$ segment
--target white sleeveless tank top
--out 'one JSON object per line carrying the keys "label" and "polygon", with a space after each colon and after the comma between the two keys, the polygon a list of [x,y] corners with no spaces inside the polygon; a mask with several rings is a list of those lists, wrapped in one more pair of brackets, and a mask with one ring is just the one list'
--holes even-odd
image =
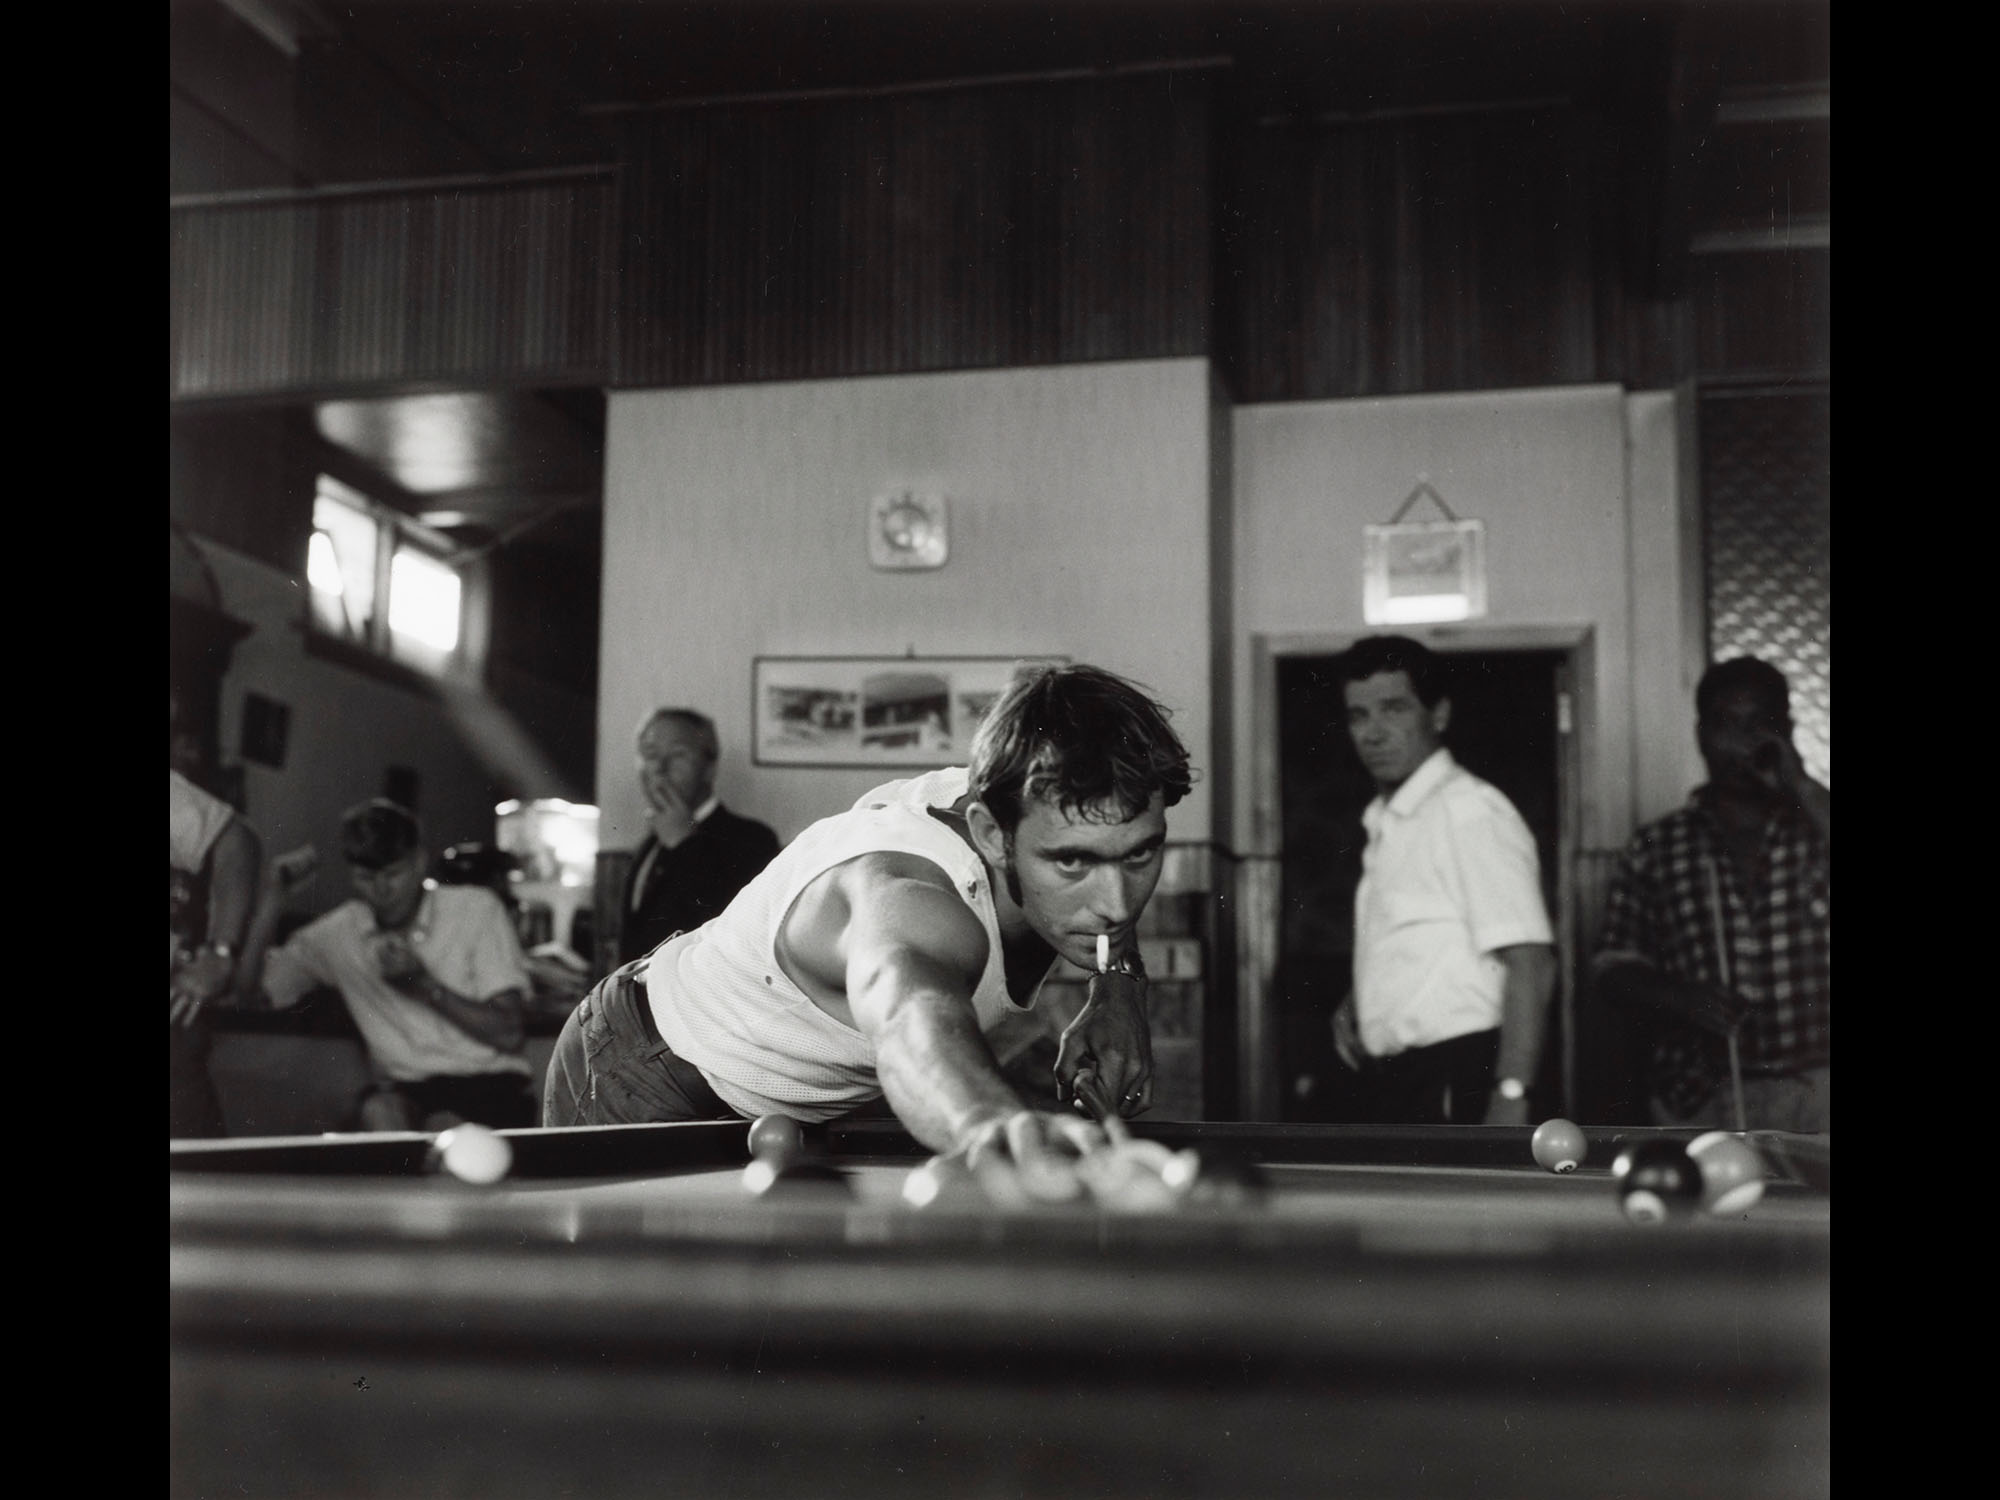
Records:
{"label": "white sleeveless tank top", "polygon": [[713,920],[660,946],[647,962],[646,992],[660,1036],[674,1052],[700,1069],[721,1099],[746,1117],[779,1112],[810,1123],[830,1119],[881,1095],[874,1046],[861,1032],[825,1012],[784,973],[774,951],[780,926],[805,887],[833,867],[867,853],[903,851],[941,867],[986,930],[990,953],[971,1002],[980,1029],[1003,1064],[1034,1039],[1039,982],[1026,1005],[1016,1005],[1007,992],[1004,956],[987,868],[966,841],[927,810],[952,806],[967,790],[967,770],[951,768],[875,788],[848,810],[808,826]]}

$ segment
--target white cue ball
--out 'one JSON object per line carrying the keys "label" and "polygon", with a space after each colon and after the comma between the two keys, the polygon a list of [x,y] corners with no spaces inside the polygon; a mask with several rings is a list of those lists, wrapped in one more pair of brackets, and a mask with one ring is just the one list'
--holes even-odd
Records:
{"label": "white cue ball", "polygon": [[513,1154],[510,1143],[495,1130],[475,1123],[467,1123],[446,1130],[437,1137],[435,1149],[445,1170],[460,1180],[479,1185],[491,1185],[505,1178],[511,1167]]}

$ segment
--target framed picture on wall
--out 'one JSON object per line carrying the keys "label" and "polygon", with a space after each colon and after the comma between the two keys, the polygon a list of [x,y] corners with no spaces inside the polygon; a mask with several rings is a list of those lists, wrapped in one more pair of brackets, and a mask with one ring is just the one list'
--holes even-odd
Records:
{"label": "framed picture on wall", "polygon": [[753,762],[773,766],[930,768],[963,763],[978,724],[1019,667],[1030,663],[1067,660],[1057,657],[757,657],[753,664]]}
{"label": "framed picture on wall", "polygon": [[1364,621],[1372,626],[1452,621],[1483,617],[1487,613],[1484,521],[1456,520],[1365,526],[1364,573]]}

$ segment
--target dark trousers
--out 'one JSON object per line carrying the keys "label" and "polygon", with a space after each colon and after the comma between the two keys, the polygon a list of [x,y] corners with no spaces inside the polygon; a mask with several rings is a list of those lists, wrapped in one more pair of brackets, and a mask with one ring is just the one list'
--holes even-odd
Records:
{"label": "dark trousers", "polygon": [[410,1129],[433,1129],[441,1116],[498,1128],[532,1127],[536,1123],[537,1107],[527,1076],[515,1072],[472,1075],[437,1075],[417,1080],[378,1084],[375,1093],[397,1095],[404,1103]]}
{"label": "dark trousers", "polygon": [[547,1127],[726,1119],[739,1117],[715,1093],[697,1068],[671,1051],[658,1034],[644,990],[645,957],[622,966],[597,984],[570,1014],[551,1055],[545,1083],[541,1123]]}
{"label": "dark trousers", "polygon": [[1495,1029],[1465,1035],[1382,1059],[1369,1059],[1361,1072],[1357,1089],[1359,1109],[1364,1124],[1477,1124],[1483,1122],[1489,1104],[1501,1033]]}

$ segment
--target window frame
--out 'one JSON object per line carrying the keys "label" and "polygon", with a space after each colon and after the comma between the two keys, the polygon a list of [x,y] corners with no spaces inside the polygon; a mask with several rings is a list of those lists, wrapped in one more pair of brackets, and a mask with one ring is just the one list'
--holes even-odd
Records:
{"label": "window frame", "polygon": [[[303,637],[308,654],[349,666],[397,685],[432,696],[445,679],[483,678],[486,594],[480,558],[464,556],[453,540],[334,476],[321,472],[315,481],[313,521],[308,531],[308,559],[313,538],[321,533],[319,506],[324,499],[360,512],[374,527],[373,594],[368,614],[355,632],[337,628],[322,617],[321,592],[311,585],[308,568],[300,570],[303,589]],[[446,651],[390,628],[394,557],[404,548],[448,567],[459,578],[458,644]]]}

